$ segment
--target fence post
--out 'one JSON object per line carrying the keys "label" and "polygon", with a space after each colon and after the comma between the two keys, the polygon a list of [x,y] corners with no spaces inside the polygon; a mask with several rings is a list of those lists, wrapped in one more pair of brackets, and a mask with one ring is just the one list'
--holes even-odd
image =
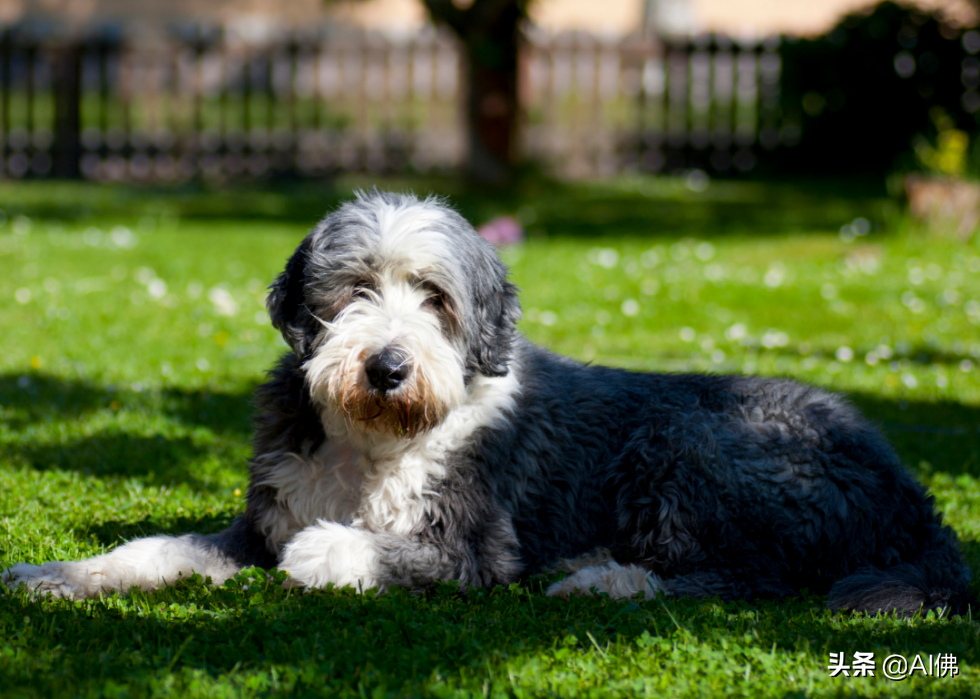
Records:
{"label": "fence post", "polygon": [[80,178],[80,166],[79,162],[81,121],[80,117],[81,97],[81,59],[82,49],[81,42],[73,38],[66,38],[58,50],[55,62],[53,79],[55,120],[54,129],[54,173],[57,178]]}

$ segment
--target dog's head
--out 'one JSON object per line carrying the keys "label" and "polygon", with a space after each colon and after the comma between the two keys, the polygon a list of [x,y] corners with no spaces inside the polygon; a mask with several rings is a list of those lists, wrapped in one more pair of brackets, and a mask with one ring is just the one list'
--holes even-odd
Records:
{"label": "dog's head", "polygon": [[272,320],[301,361],[313,401],[344,420],[349,430],[411,437],[436,425],[465,398],[468,384],[477,376],[507,375],[516,325],[521,313],[515,287],[507,281],[507,270],[492,245],[482,239],[462,217],[436,200],[374,191],[358,196],[325,218],[303,241],[271,288],[267,303]]}

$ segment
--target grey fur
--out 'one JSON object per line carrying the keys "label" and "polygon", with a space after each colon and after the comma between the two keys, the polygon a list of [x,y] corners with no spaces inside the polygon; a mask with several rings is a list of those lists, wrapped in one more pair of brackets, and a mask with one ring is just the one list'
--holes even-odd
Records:
{"label": "grey fur", "polygon": [[[518,372],[522,389],[517,409],[504,427],[482,431],[449,459],[449,477],[433,486],[429,519],[419,523],[408,542],[391,536],[385,541],[386,583],[418,586],[447,577],[478,585],[508,582],[601,546],[611,549],[619,563],[638,563],[662,577],[674,594],[728,599],[791,596],[805,588],[828,597],[834,609],[917,611],[921,606],[963,612],[970,601],[969,572],[950,528],[880,435],[843,398],[789,381],[736,376],[637,374],[609,368],[585,366],[531,345],[515,332],[520,313],[515,290],[493,250],[456,213],[443,208],[445,226],[460,246],[442,281],[463,320],[470,374]],[[275,284],[269,307],[275,324],[289,337],[302,327],[298,349],[315,347],[319,326],[301,319],[306,308],[328,317],[344,273],[369,274],[372,227],[363,223],[376,198],[398,201],[398,195],[375,193],[332,214],[305,240]],[[287,355],[261,391],[256,453],[287,446],[310,452],[324,437],[304,389],[296,355]],[[267,505],[269,494],[252,488],[247,515]]]}
{"label": "grey fur", "polygon": [[[830,608],[913,614],[924,608],[963,613],[971,603],[970,574],[951,529],[881,436],[841,397],[790,381],[739,376],[644,374],[581,364],[534,346],[515,331],[521,313],[516,291],[495,251],[456,213],[431,199],[423,204],[433,216],[429,227],[452,242],[452,253],[443,255],[418,283],[437,288],[442,333],[464,359],[467,384],[483,376],[515,376],[521,389],[505,421],[482,426],[445,458],[445,477],[426,483],[424,512],[409,533],[364,532],[377,553],[379,586],[422,587],[441,579],[457,579],[470,586],[505,584],[601,547],[610,550],[619,564],[636,564],[661,577],[672,594],[733,600],[792,596],[805,589],[827,596]],[[259,523],[292,517],[269,482],[288,454],[311,460],[327,439],[319,407],[312,400],[303,366],[325,341],[325,327],[378,273],[381,205],[420,204],[411,196],[374,192],[342,206],[309,233],[272,286],[267,304],[273,321],[293,350],[281,359],[257,394],[258,412],[246,513],[225,533],[187,541],[223,572],[229,564],[270,566],[282,555],[284,542],[267,537]]]}

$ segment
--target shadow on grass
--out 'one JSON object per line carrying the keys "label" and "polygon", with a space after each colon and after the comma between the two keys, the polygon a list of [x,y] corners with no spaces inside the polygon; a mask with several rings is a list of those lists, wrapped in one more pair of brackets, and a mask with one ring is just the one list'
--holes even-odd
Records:
{"label": "shadow on grass", "polygon": [[241,219],[311,225],[351,195],[354,187],[372,187],[443,195],[476,225],[502,214],[518,215],[531,234],[580,237],[667,235],[709,237],[733,234],[780,234],[795,230],[836,230],[860,215],[880,224],[885,200],[882,182],[869,180],[846,182],[805,181],[779,182],[716,181],[703,191],[692,191],[681,178],[641,178],[596,182],[563,183],[539,177],[524,177],[503,188],[471,187],[458,178],[429,176],[408,178],[347,178],[333,182],[245,183],[229,187],[188,184],[170,188],[141,185],[77,183],[10,183],[0,202],[9,215],[75,223],[98,218],[137,220],[144,217],[206,222],[219,219]]}
{"label": "shadow on grass", "polygon": [[[93,477],[134,478],[148,485],[164,486],[183,483],[201,492],[216,492],[223,487],[212,477],[215,464],[233,459],[242,463],[231,464],[244,475],[247,466],[239,451],[250,444],[253,388],[227,393],[176,388],[140,392],[33,372],[29,375],[0,374],[0,406],[8,435],[0,441],[0,456],[38,471],[53,469],[76,471]],[[167,432],[154,434],[145,425],[159,415],[178,423],[161,427]],[[45,427],[62,422],[80,423],[67,434]],[[74,436],[85,429],[85,422],[95,420],[99,424],[83,436]],[[102,411],[109,419],[94,417]]]}
{"label": "shadow on grass", "polygon": [[164,535],[178,536],[189,533],[207,534],[219,532],[228,527],[238,514],[222,513],[218,515],[208,515],[197,517],[172,517],[164,519],[154,519],[152,516],[136,522],[113,520],[95,522],[82,529],[75,529],[75,535],[83,539],[94,537],[99,543],[107,546],[149,536]]}
{"label": "shadow on grass", "polygon": [[13,452],[13,461],[18,461],[37,471],[53,469],[76,471],[85,475],[98,478],[112,477],[136,479],[149,486],[168,486],[185,484],[198,491],[215,492],[222,486],[202,475],[198,468],[201,460],[211,452],[209,447],[197,445],[189,437],[140,436],[124,433],[104,432],[93,436],[54,443],[20,444]]}
{"label": "shadow on grass", "polygon": [[[977,357],[971,353],[963,352],[945,351],[923,344],[917,344],[903,348],[901,355],[896,353],[888,360],[878,357],[877,361],[882,365],[888,365],[893,362],[901,362],[906,361],[913,365],[920,367],[932,365],[941,365],[949,370],[958,369],[961,363],[965,361],[976,363]],[[810,348],[808,356],[832,360],[838,350],[837,346],[817,345]],[[802,357],[798,350],[791,346],[780,348],[774,347],[764,348],[765,354],[783,356],[798,360]],[[866,352],[877,352],[866,347],[856,347],[855,352],[855,363],[865,361]],[[752,345],[756,351],[762,351],[759,345]]]}
{"label": "shadow on grass", "polygon": [[[560,599],[543,597],[541,581],[533,580],[523,586],[461,595],[448,585],[422,597],[398,590],[380,597],[330,590],[296,596],[262,581],[218,590],[193,581],[124,602],[98,600],[79,604],[57,601],[30,602],[22,593],[5,600],[5,614],[18,621],[5,636],[16,647],[30,648],[4,662],[8,688],[30,688],[45,696],[87,695],[110,679],[134,696],[162,682],[175,694],[197,687],[196,697],[209,695],[207,683],[225,682],[249,695],[447,695],[452,688],[510,696],[513,681],[535,684],[543,671],[558,685],[549,685],[548,697],[589,690],[600,695],[605,682],[642,681],[655,668],[656,677],[677,677],[682,684],[696,683],[707,694],[723,696],[737,678],[762,675],[770,689],[793,672],[804,686],[807,672],[825,676],[829,652],[874,652],[879,665],[887,654],[953,653],[962,669],[980,663],[980,650],[974,642],[979,623],[962,618],[938,622],[908,622],[829,615],[818,598],[752,604],[665,598],[640,603],[589,598]],[[962,694],[965,686],[925,677],[932,695]],[[852,679],[854,691],[872,687]],[[442,681],[450,686],[434,692]]]}
{"label": "shadow on grass", "polygon": [[101,410],[123,411],[130,410],[164,414],[190,427],[204,427],[216,434],[233,436],[249,439],[252,427],[251,420],[253,412],[251,401],[255,386],[251,386],[239,392],[217,392],[200,389],[192,390],[170,387],[157,392],[140,392],[81,380],[67,379],[32,371],[30,374],[0,374],[0,407],[10,414],[4,417],[8,426],[16,430],[23,430],[30,425],[58,419],[77,419]]}
{"label": "shadow on grass", "polygon": [[964,473],[980,479],[980,406],[968,405],[950,401],[934,402],[885,399],[873,394],[851,393],[847,396],[878,427],[895,448],[904,463],[914,472],[921,476],[936,472],[946,473],[954,477]]}

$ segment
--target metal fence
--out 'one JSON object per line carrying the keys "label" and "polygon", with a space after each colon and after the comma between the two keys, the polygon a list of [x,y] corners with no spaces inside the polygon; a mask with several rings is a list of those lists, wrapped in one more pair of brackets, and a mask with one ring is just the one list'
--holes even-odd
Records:
{"label": "metal fence", "polygon": [[583,33],[553,37],[533,37],[526,47],[522,100],[525,114],[524,147],[528,154],[572,174],[610,174],[624,170],[659,171],[695,167],[719,171],[747,171],[756,167],[758,150],[772,150],[782,145],[795,145],[800,131],[782,122],[780,112],[780,62],[778,39],[760,43],[737,43],[717,34],[684,41],[665,41],[633,36],[617,42],[604,42]]}
{"label": "metal fence", "polygon": [[[196,29],[151,37],[128,37],[116,31],[71,38],[17,28],[0,30],[0,176],[10,178],[64,176],[111,180],[227,179],[270,176],[318,176],[340,171],[399,171],[455,168],[465,156],[461,52],[451,35],[430,29],[401,40],[369,32],[345,30],[293,31],[259,43],[226,31]],[[522,153],[555,171],[573,175],[607,174],[627,170],[657,171],[693,167],[732,172],[752,170],[761,153],[799,140],[799,128],[781,121],[779,99],[781,65],[778,42],[740,44],[715,36],[673,43],[639,36],[608,42],[583,34],[550,36],[531,30],[522,50],[520,84]]]}

